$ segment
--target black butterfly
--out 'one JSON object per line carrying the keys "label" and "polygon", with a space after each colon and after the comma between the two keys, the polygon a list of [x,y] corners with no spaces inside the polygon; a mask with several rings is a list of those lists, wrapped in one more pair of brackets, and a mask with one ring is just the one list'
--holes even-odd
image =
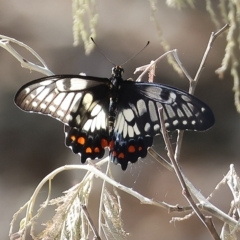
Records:
{"label": "black butterfly", "polygon": [[164,121],[167,130],[172,131],[177,129],[182,130],[187,130],[204,131],[214,125],[214,116],[210,108],[200,100],[193,96],[181,90],[168,86],[160,84],[140,82],[135,82],[122,79],[123,68],[117,66],[112,69],[112,77],[109,79],[89,76],[73,75],[59,75],[41,78],[28,83],[20,88],[15,97],[15,102],[18,107],[25,111],[45,114],[57,119],[65,124],[66,144],[75,153],[81,154],[81,162],[84,163],[87,158],[95,159],[103,157],[106,147],[108,147],[110,158],[115,164],[119,163],[124,171],[127,168],[128,162],[136,162],[139,157],[144,158],[147,154],[147,149],[152,146],[153,136],[160,134],[160,122],[157,108],[162,107],[164,111]]}

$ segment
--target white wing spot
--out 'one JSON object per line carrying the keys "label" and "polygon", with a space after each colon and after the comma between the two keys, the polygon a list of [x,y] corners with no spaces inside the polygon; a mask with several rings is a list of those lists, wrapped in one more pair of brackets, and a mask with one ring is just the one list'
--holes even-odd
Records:
{"label": "white wing spot", "polygon": [[79,125],[81,121],[81,119],[80,115],[77,115],[75,118],[76,125]]}
{"label": "white wing spot", "polygon": [[[154,131],[159,131],[160,129],[160,125],[159,124],[155,124],[154,127]],[[166,124],[165,125],[166,127]]]}
{"label": "white wing spot", "polygon": [[148,103],[150,118],[152,122],[154,122],[158,120],[158,118],[155,106],[153,101],[149,101]]}
{"label": "white wing spot", "polygon": [[130,137],[134,137],[134,131],[132,126],[128,126],[128,136]]}
{"label": "white wing spot", "polygon": [[192,116],[192,113],[191,112],[185,104],[182,104],[182,107],[184,111],[188,118]]}
{"label": "white wing spot", "polygon": [[63,117],[64,116],[64,112],[62,110],[58,110],[57,113],[57,114],[59,117]]}
{"label": "white wing spot", "polygon": [[115,129],[119,129],[120,122],[122,121],[122,117],[123,117],[122,113],[119,113],[119,115],[117,117],[114,125]]}
{"label": "white wing spot", "polygon": [[27,88],[24,90],[26,95],[27,94],[30,92],[30,88]]}
{"label": "white wing spot", "polygon": [[62,108],[60,109],[67,111],[69,109],[71,102],[72,104],[72,100],[74,97],[74,93],[72,92],[70,93],[68,93],[68,94],[62,102],[60,107]]}
{"label": "white wing spot", "polygon": [[55,112],[56,111],[56,107],[52,105],[50,105],[49,108],[50,112]]}
{"label": "white wing spot", "polygon": [[195,119],[194,121],[193,119],[191,122],[192,125],[195,125],[196,123]]}
{"label": "white wing spot", "polygon": [[170,124],[169,123],[165,123],[165,126],[166,128],[170,126]]}
{"label": "white wing spot", "polygon": [[144,128],[145,132],[149,132],[150,128],[150,124],[148,123],[146,123]]}
{"label": "white wing spot", "polygon": [[65,118],[66,118],[67,121],[72,121],[72,116],[69,114],[67,114]]}
{"label": "white wing spot", "polygon": [[40,106],[41,109],[46,109],[47,105],[45,103],[41,103]]}
{"label": "white wing spot", "polygon": [[145,102],[141,99],[138,101],[137,102],[137,107],[139,115],[140,116],[142,116],[145,112],[146,114],[147,110]]}
{"label": "white wing spot", "polygon": [[179,109],[177,109],[177,113],[180,118],[183,117],[184,117],[184,116],[183,112]]}
{"label": "white wing spot", "polygon": [[106,123],[105,114],[103,110],[102,109],[96,117],[96,129],[100,130],[101,128],[106,129],[106,125],[105,125]]}
{"label": "white wing spot", "polygon": [[194,111],[194,107],[191,103],[187,103],[188,107],[192,110],[190,111]]}
{"label": "white wing spot", "polygon": [[51,89],[47,88],[43,90],[37,97],[38,100],[41,101],[46,97],[50,90]]}
{"label": "white wing spot", "polygon": [[170,118],[174,118],[176,116],[174,111],[170,105],[165,105],[167,112]]}
{"label": "white wing spot", "polygon": [[123,130],[124,126],[124,121],[123,116],[120,120],[119,118],[119,129],[118,127],[120,134]]}
{"label": "white wing spot", "polygon": [[182,123],[184,124],[182,125],[187,125],[187,121],[185,120],[184,119]]}
{"label": "white wing spot", "polygon": [[180,122],[178,120],[174,120],[173,122],[173,126],[174,124],[175,126]]}
{"label": "white wing spot", "polygon": [[52,93],[48,95],[45,100],[47,103],[51,102],[54,96],[54,93]]}
{"label": "white wing spot", "polygon": [[66,93],[61,93],[54,99],[53,103],[57,106],[59,106],[63,100],[63,99],[66,95]]}
{"label": "white wing spot", "polygon": [[91,116],[96,116],[100,111],[102,109],[100,105],[98,103],[93,109],[91,112]]}
{"label": "white wing spot", "polygon": [[90,106],[92,102],[93,98],[92,94],[88,93],[86,94],[85,95],[83,99],[82,104],[84,105],[85,109],[88,109]]}
{"label": "white wing spot", "polygon": [[40,81],[40,85],[45,86],[49,85],[54,81],[50,80],[46,80],[41,82]]}
{"label": "white wing spot", "polygon": [[75,96],[73,101],[70,107],[72,113],[73,111],[73,113],[77,112],[79,106],[80,105],[76,104],[80,99],[82,97],[82,93],[77,93]]}
{"label": "white wing spot", "polygon": [[44,87],[43,85],[42,87],[38,87],[35,91],[35,93],[36,91],[35,96],[39,94],[39,93],[43,91]]}
{"label": "white wing spot", "polygon": [[38,105],[36,101],[33,101],[32,104],[33,107],[37,107],[37,105]]}
{"label": "white wing spot", "polygon": [[184,101],[189,102],[191,101],[191,98],[185,95],[181,95],[181,97]]}
{"label": "white wing spot", "polygon": [[91,132],[95,132],[94,131],[96,127],[96,118],[94,118],[91,125]]}
{"label": "white wing spot", "polygon": [[123,111],[124,116],[126,120],[126,121],[131,122],[133,120],[134,116],[133,111],[131,109],[127,109]]}
{"label": "white wing spot", "polygon": [[173,100],[177,99],[176,98],[176,94],[174,92],[170,92],[170,96],[172,99]]}
{"label": "white wing spot", "polygon": [[133,128],[135,130],[133,131],[137,134],[135,135],[140,135],[140,132],[136,124],[136,122]]}
{"label": "white wing spot", "polygon": [[203,106],[201,109],[202,112],[205,112],[206,110]]}
{"label": "white wing spot", "polygon": [[[89,118],[83,127],[83,130],[88,131],[89,131],[89,130],[91,126],[92,122],[91,118],[90,120]],[[79,116],[79,115],[78,114],[78,116]]]}
{"label": "white wing spot", "polygon": [[128,131],[128,127],[127,122],[124,122],[123,135],[124,138],[126,138]]}

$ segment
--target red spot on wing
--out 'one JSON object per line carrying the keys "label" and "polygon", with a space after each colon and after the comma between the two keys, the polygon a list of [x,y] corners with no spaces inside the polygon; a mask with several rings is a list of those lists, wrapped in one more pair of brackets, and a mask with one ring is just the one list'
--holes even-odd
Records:
{"label": "red spot on wing", "polygon": [[134,153],[136,150],[135,146],[129,146],[128,149],[129,154],[130,153]]}
{"label": "red spot on wing", "polygon": [[101,150],[97,147],[95,147],[94,150],[95,153],[99,153],[100,151]]}
{"label": "red spot on wing", "polygon": [[113,140],[109,142],[109,146],[110,150],[113,150],[114,146],[114,141]]}
{"label": "red spot on wing", "polygon": [[78,141],[79,144],[84,145],[86,141],[87,140],[83,137],[79,137],[77,141]]}
{"label": "red spot on wing", "polygon": [[118,158],[124,159],[125,157],[124,153],[119,153],[118,156]]}
{"label": "red spot on wing", "polygon": [[73,141],[77,140],[75,139],[77,138],[73,135],[69,138]]}
{"label": "red spot on wing", "polygon": [[92,149],[89,147],[87,147],[85,151],[87,153],[92,153]]}
{"label": "red spot on wing", "polygon": [[111,144],[109,143],[108,142],[105,138],[102,138],[101,141],[101,146],[103,149],[109,145]]}

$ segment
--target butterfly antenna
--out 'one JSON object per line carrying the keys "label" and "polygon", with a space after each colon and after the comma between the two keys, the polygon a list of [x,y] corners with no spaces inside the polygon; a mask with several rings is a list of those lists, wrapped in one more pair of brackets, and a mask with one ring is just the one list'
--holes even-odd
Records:
{"label": "butterfly antenna", "polygon": [[94,44],[98,50],[103,56],[104,58],[112,64],[114,65],[112,66],[117,66],[102,52],[100,48],[96,43],[92,37],[91,38],[91,39]]}
{"label": "butterfly antenna", "polygon": [[150,41],[148,41],[146,45],[137,53],[129,59],[121,64],[120,66],[122,66],[127,63],[138,55],[149,45]]}

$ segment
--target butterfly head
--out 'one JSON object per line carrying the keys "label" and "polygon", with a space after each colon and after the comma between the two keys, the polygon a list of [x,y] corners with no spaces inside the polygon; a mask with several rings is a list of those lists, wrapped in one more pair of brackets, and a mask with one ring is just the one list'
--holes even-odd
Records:
{"label": "butterfly head", "polygon": [[122,78],[122,74],[124,71],[122,67],[120,66],[114,66],[112,69],[112,76],[116,78]]}

